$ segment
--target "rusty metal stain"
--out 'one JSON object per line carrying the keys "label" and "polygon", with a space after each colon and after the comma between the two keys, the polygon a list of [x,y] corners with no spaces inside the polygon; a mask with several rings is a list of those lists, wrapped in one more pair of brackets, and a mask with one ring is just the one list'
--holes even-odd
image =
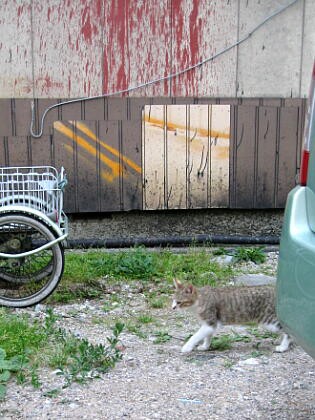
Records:
{"label": "rusty metal stain", "polygon": [[230,128],[230,105],[173,105],[163,106],[145,106],[143,115],[144,141],[143,159],[144,165],[144,192],[146,209],[169,208],[223,207],[228,205],[229,191],[229,150]]}

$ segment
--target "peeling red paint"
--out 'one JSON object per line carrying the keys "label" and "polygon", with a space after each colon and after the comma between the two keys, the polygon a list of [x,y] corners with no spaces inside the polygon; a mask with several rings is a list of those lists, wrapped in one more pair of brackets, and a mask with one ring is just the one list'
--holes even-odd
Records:
{"label": "peeling red paint", "polygon": [[41,89],[48,90],[54,88],[59,88],[63,86],[63,83],[55,81],[52,80],[48,74],[47,74],[43,77],[38,77],[35,81],[35,85],[39,85],[43,88]]}
{"label": "peeling red paint", "polygon": [[[96,95],[120,90],[183,70],[199,61],[220,48],[216,39],[231,39],[227,36],[228,28],[223,34],[218,33],[225,25],[220,25],[215,29],[216,37],[213,43],[213,34],[207,34],[205,28],[209,30],[213,18],[214,8],[220,9],[217,2],[215,7],[211,2],[196,0],[69,0],[42,2],[37,1],[32,3],[32,22],[30,2],[3,0],[6,8],[4,23],[11,17],[13,26],[19,35],[11,45],[13,52],[19,45],[21,49],[16,52],[19,61],[15,75],[18,81],[20,75],[32,81],[32,70],[35,78],[35,94],[39,96],[60,97],[77,97],[89,94]],[[220,73],[213,70],[213,66],[206,66],[207,71],[214,72],[209,75],[196,69],[171,80],[165,80],[129,94],[136,96],[199,96],[211,91],[202,79],[214,85]],[[0,46],[2,57],[9,57],[9,47],[2,40]],[[4,74],[9,77],[10,69],[6,69]],[[31,47],[31,30],[33,38],[33,51]],[[18,86],[15,92],[21,92]]]}
{"label": "peeling red paint", "polygon": [[199,53],[199,41],[201,26],[201,19],[197,17],[199,12],[198,5],[198,1],[194,1],[193,5],[193,9],[190,15],[189,21],[190,37],[190,48],[192,60],[192,63],[196,63],[200,60]]}
{"label": "peeling red paint", "polygon": [[[165,60],[165,67],[163,76],[166,77],[170,74],[171,64],[171,60],[169,59],[169,55],[168,51],[166,51]],[[166,95],[166,97],[169,93],[169,87],[170,81],[168,80],[164,80],[164,95]]]}
{"label": "peeling red paint", "polygon": [[69,75],[68,80],[68,94],[70,97],[71,93],[71,78]]}
{"label": "peeling red paint", "polygon": [[92,40],[92,34],[93,32],[90,17],[90,10],[89,6],[86,6],[83,12],[81,20],[82,23],[81,32],[86,42],[90,44]]}
{"label": "peeling red paint", "polygon": [[[109,13],[105,18],[105,23],[108,27],[108,38],[107,47],[104,51],[104,65],[103,69],[104,91],[108,92],[112,90],[112,76],[115,76],[114,89],[117,90],[122,90],[127,88],[129,80],[126,73],[126,66],[130,57],[126,56],[127,50],[127,39],[126,26],[127,10],[129,6],[129,3],[125,4],[125,0],[116,0],[111,2],[110,6]],[[113,74],[113,66],[116,70],[115,74]]]}
{"label": "peeling red paint", "polygon": [[[181,0],[174,0],[172,3],[173,8],[172,13],[173,18],[172,27],[175,28],[173,42],[174,47],[173,56],[175,60],[173,71],[174,72],[180,71],[200,61],[200,54],[199,50],[200,40],[200,35],[202,20],[198,17],[199,13],[199,0],[193,0],[192,5],[192,9],[189,15],[189,19],[187,19],[187,10],[188,4]],[[175,96],[192,96],[196,95],[196,71],[189,71],[173,80],[172,87],[172,94]]]}
{"label": "peeling red paint", "polygon": [[[201,61],[200,52],[200,38],[202,31],[202,21],[200,17],[198,17],[199,13],[199,2],[195,0],[193,4],[193,9],[190,15],[189,23],[190,35],[190,64],[196,64]],[[189,82],[192,92],[186,92],[186,95],[197,96],[197,85],[198,87],[197,78],[198,70],[193,71],[189,71],[187,74],[187,79]]]}
{"label": "peeling red paint", "polygon": [[17,10],[17,14],[19,18],[22,14],[23,12],[23,6],[19,6]]}
{"label": "peeling red paint", "polygon": [[96,3],[96,14],[98,17],[102,17],[102,7],[103,3],[102,0],[97,0]]}

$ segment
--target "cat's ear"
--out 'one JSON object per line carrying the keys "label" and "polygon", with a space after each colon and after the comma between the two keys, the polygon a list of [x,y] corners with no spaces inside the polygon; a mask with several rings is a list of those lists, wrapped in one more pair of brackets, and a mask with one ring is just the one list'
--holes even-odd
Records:
{"label": "cat's ear", "polygon": [[188,285],[186,289],[188,293],[192,294],[194,290],[194,286],[191,284],[189,285]]}
{"label": "cat's ear", "polygon": [[176,289],[180,289],[184,287],[183,286],[182,284],[178,279],[174,278],[173,281]]}

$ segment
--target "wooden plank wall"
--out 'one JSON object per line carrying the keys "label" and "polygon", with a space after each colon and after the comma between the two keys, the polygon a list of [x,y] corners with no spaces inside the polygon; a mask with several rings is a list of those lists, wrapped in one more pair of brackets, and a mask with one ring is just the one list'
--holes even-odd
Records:
{"label": "wooden plank wall", "polygon": [[[84,101],[69,105],[63,105],[49,112],[45,121],[43,136],[37,140],[29,135],[29,127],[31,118],[30,101],[26,99],[0,99],[0,166],[17,166],[51,164],[57,167],[65,166],[69,181],[65,196],[65,209],[68,213],[125,211],[135,209],[144,209],[143,198],[143,190],[145,186],[145,177],[142,172],[142,110],[145,105],[160,104],[230,104],[231,123],[229,185],[229,198],[226,208],[253,209],[284,208],[287,193],[295,184],[295,178],[299,168],[300,154],[305,108],[305,99],[265,99],[175,98],[112,98]],[[49,99],[36,99],[36,125],[38,129],[39,119],[46,107],[57,102]]]}

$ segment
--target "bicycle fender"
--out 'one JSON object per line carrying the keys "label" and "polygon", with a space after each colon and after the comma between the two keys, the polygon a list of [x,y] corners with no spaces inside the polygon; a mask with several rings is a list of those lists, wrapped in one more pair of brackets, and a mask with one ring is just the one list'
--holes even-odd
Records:
{"label": "bicycle fender", "polygon": [[0,216],[4,214],[21,213],[32,216],[39,220],[40,220],[45,223],[49,227],[54,230],[58,237],[62,236],[63,234],[62,230],[59,227],[59,226],[50,219],[43,213],[33,208],[25,206],[19,206],[15,205],[13,206],[9,205],[11,206],[6,206],[0,207]]}

